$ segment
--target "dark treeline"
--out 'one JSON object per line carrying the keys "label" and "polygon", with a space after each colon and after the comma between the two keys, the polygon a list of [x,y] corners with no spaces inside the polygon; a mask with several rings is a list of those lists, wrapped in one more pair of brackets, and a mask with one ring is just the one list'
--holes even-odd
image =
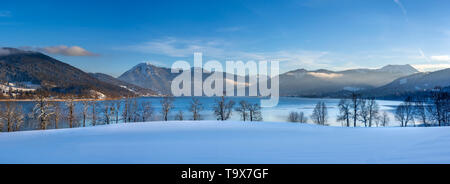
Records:
{"label": "dark treeline", "polygon": [[[174,120],[202,120],[202,112],[205,108],[198,98],[192,98],[188,108],[188,114],[184,114],[182,110],[174,112],[174,97],[165,97],[160,100],[160,106],[157,110],[150,101],[145,99],[139,100],[133,97],[126,97],[119,100],[103,101],[92,100],[88,101],[78,101],[75,96],[65,98],[61,101],[53,101],[45,95],[40,95],[35,98],[31,108],[17,101],[6,101],[0,103],[0,131],[18,131],[26,129],[50,129],[83,127],[110,124],[153,121],[157,120],[168,121],[170,116]],[[395,108],[394,115],[395,119],[401,127],[412,126],[450,126],[450,95],[448,91],[436,88],[426,95],[412,96],[406,97],[402,103]],[[336,121],[341,122],[342,126],[351,127],[365,126],[363,127],[388,126],[391,121],[387,112],[381,111],[377,102],[374,98],[353,93],[347,98],[341,98],[337,106],[338,110]],[[257,103],[253,104],[243,100],[237,103],[222,96],[215,101],[210,107],[217,120],[223,121],[231,119],[232,113],[237,113],[242,121],[262,121],[261,106]],[[287,120],[291,122],[307,123],[308,121],[320,125],[328,125],[328,108],[325,102],[319,101],[314,108],[312,114],[308,117],[302,112],[291,112]]]}
{"label": "dark treeline", "polygon": [[416,126],[419,124],[425,126],[450,126],[450,96],[449,92],[439,87],[436,87],[430,92],[426,95],[414,96],[410,96],[406,97],[404,101],[396,108],[395,115],[395,119],[400,122],[400,126]]}
{"label": "dark treeline", "polygon": [[[39,129],[41,130],[62,128],[61,122],[65,122],[66,128],[93,126],[108,124],[154,121],[159,120],[168,121],[170,113],[174,115],[174,120],[202,120],[201,112],[205,108],[198,98],[192,98],[188,109],[190,114],[183,114],[183,111],[174,112],[173,97],[165,97],[160,100],[161,109],[155,109],[150,101],[144,99],[140,100],[133,97],[126,97],[120,100],[108,101],[99,101],[95,100],[87,101],[77,101],[75,97],[66,97],[64,100],[52,101],[47,96],[41,95],[34,99],[32,107],[27,108],[19,102],[15,101],[6,101],[0,104],[0,131],[19,131],[23,129],[25,124],[32,125],[27,129]],[[242,121],[262,121],[261,108],[257,103],[253,104],[243,100],[239,102],[239,106],[235,108],[235,102],[224,97],[221,97],[215,101],[212,107],[213,112],[217,120],[228,120],[234,111],[238,112]]]}
{"label": "dark treeline", "polygon": [[[394,113],[395,120],[399,123],[401,127],[414,126],[450,126],[450,95],[448,91],[438,87],[437,87],[427,93],[421,93],[421,95],[413,96],[407,96],[400,105],[397,106]],[[365,126],[363,127],[384,126],[388,126],[390,121],[389,115],[386,111],[380,112],[378,103],[374,97],[363,97],[361,94],[353,93],[347,98],[341,98],[337,106],[338,110],[339,110],[336,121],[342,122],[342,126],[350,127]],[[314,109],[310,118],[313,123],[320,125],[327,125],[328,113],[326,105],[324,102],[318,102]],[[288,117],[288,122],[294,122],[307,123],[308,119],[303,112],[291,112]]]}

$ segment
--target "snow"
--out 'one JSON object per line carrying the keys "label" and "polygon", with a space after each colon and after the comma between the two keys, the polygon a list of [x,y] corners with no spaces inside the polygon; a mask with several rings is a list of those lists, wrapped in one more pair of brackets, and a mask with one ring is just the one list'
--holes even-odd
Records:
{"label": "snow", "polygon": [[379,128],[362,128],[326,127],[304,124],[273,122],[249,122],[227,121],[223,122],[211,121],[191,121],[175,122],[156,122],[119,124],[82,128],[4,133],[0,133],[0,163],[195,163],[332,163],[450,163],[450,127],[417,127],[403,128],[399,127]]}
{"label": "snow", "polygon": [[136,93],[136,91],[127,87],[128,86],[121,85],[119,86],[130,91],[131,92]]}
{"label": "snow", "polygon": [[102,93],[98,91],[92,90],[90,90],[90,92],[92,96],[96,96],[96,98],[101,99],[105,99],[106,97],[107,96]]}
{"label": "snow", "polygon": [[2,95],[7,95],[10,89],[13,94],[12,95],[16,96],[15,91],[26,92],[31,92],[36,91],[36,89],[40,88],[40,85],[33,84],[30,82],[21,82],[20,85],[15,84],[17,83],[12,83],[9,82],[5,83],[0,83],[0,91],[2,91],[5,93]]}

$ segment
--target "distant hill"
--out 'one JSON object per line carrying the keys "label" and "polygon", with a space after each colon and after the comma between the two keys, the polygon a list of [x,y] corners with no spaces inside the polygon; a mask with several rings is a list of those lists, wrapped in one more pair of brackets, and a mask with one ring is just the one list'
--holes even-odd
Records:
{"label": "distant hill", "polygon": [[145,88],[150,89],[156,92],[163,94],[170,94],[171,88],[171,81],[180,74],[172,74],[171,69],[167,68],[161,67],[156,66],[149,63],[142,63],[135,66],[131,69],[125,72],[125,73],[118,77],[119,80],[139,86]]}
{"label": "distant hill", "polygon": [[[137,65],[117,78],[123,81],[129,83],[158,92],[158,93],[168,95],[166,94],[171,94],[171,83],[173,79],[179,75],[179,73],[171,73],[171,69],[163,67],[159,67],[148,63],[142,63]],[[198,68],[191,68],[191,78],[194,79],[194,72],[202,72],[202,69]],[[202,75],[202,82],[212,74],[207,71],[203,70],[204,71]],[[223,85],[224,83],[224,89],[227,82],[232,82],[225,79],[226,73],[220,72],[224,78]],[[193,94],[194,85],[192,81],[192,93]],[[243,76],[234,75],[235,78],[241,77]]]}
{"label": "distant hill", "polygon": [[[390,65],[377,69],[357,69],[341,71],[332,71],[323,69],[319,70],[311,71],[300,69],[284,73],[279,75],[280,93],[281,96],[325,96],[331,93],[335,93],[343,90],[348,91],[359,91],[376,88],[389,83],[400,77],[402,77],[420,72],[409,65]],[[126,72],[119,77],[120,80],[145,88],[151,89],[163,94],[170,94],[171,81],[180,74],[172,74],[171,69],[157,66],[147,63],[141,63]],[[211,74],[205,73],[203,76],[203,80]],[[248,76],[245,76],[247,82]],[[236,75],[235,77],[242,77]],[[224,83],[229,82],[225,80]]]}
{"label": "distant hill", "polygon": [[345,91],[360,91],[375,88],[389,83],[400,77],[402,77],[419,72],[410,65],[389,65],[379,69],[356,69],[340,71],[321,70],[309,71],[304,69],[300,69],[284,73],[279,76],[280,86],[280,95],[285,96],[323,96],[327,94],[344,90]]}
{"label": "distant hill", "polygon": [[139,96],[151,96],[158,95],[158,93],[150,89],[143,88],[136,85],[125,82],[118,79],[109,75],[101,73],[88,73],[92,76],[96,78],[101,81],[118,86],[128,90],[131,92],[132,92]]}
{"label": "distant hill", "polygon": [[436,87],[446,87],[450,86],[450,68],[446,69],[440,70],[439,71],[431,72],[418,73],[403,77],[397,79],[390,83],[380,87],[370,90],[363,92],[372,96],[401,96],[405,94],[417,92],[421,92],[428,91]]}
{"label": "distant hill", "polygon": [[70,65],[38,52],[25,51],[12,48],[2,48],[3,52],[0,56],[0,81],[16,83],[30,83],[41,87],[37,91],[49,93],[55,95],[76,95],[86,97],[92,97],[97,95],[111,97],[117,97],[127,95],[134,95],[130,91],[121,87],[101,81],[94,77]]}

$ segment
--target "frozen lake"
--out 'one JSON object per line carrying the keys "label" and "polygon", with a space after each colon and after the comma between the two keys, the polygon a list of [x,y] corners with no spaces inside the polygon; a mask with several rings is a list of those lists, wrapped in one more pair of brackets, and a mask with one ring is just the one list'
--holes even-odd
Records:
{"label": "frozen lake", "polygon": [[[282,122],[287,121],[288,114],[292,111],[300,112],[304,112],[309,118],[317,102],[321,101],[325,102],[328,108],[328,123],[332,126],[341,126],[341,122],[336,122],[336,117],[339,112],[337,106],[339,102],[339,99],[327,99],[311,98],[289,97],[280,97],[278,105],[274,107],[266,108],[262,108],[261,111],[263,117],[263,121],[274,122]],[[182,110],[185,116],[189,116],[191,114],[188,110],[192,100],[191,97],[177,97],[174,101],[174,109],[171,118],[174,118],[174,114],[180,110]],[[201,113],[204,120],[215,120],[212,109],[217,98],[199,97],[199,100],[204,104],[204,111]],[[400,101],[395,101],[377,100],[380,107],[380,112],[385,111],[390,114],[393,125],[396,125],[392,112],[395,108],[395,107],[401,103]],[[231,97],[227,100],[232,100],[236,102],[235,106],[236,108],[239,101],[244,100],[251,103],[260,103],[261,98],[243,97]],[[161,98],[156,98],[148,97],[146,98],[140,98],[140,100],[146,100],[151,101],[157,112],[161,107],[160,102]],[[237,112],[233,112],[231,120],[240,120],[240,116]],[[160,115],[158,111],[156,115]]]}
{"label": "frozen lake", "polygon": [[[331,126],[342,126],[341,122],[336,122],[336,117],[338,113],[338,107],[339,99],[299,98],[301,97],[280,97],[278,105],[274,107],[267,108],[262,108],[261,110],[263,121],[270,122],[287,122],[288,114],[293,111],[300,112],[304,112],[311,120],[310,116],[317,102],[321,101],[325,102],[328,109],[328,124]],[[175,120],[175,114],[182,110],[186,120],[192,119],[189,109],[192,97],[174,97],[173,106],[174,104],[174,109],[170,113],[169,120]],[[202,120],[216,120],[212,109],[215,103],[219,98],[213,97],[197,97],[204,106],[204,110],[200,112]],[[380,114],[384,111],[388,112],[391,120],[389,123],[390,126],[399,126],[392,114],[396,106],[402,102],[398,101],[393,101],[377,100],[380,108]],[[154,112],[152,121],[157,121],[162,119],[161,114],[161,103],[162,97],[143,97],[136,99],[140,102],[151,102]],[[253,97],[230,97],[226,100],[232,100],[236,103],[235,106],[236,108],[239,101],[244,100],[250,103],[260,103],[261,98]],[[21,130],[29,130],[36,129],[38,126],[33,118],[25,121]],[[102,104],[112,102],[110,101],[99,101],[97,104],[97,115],[99,123],[97,124],[102,124],[103,112]],[[24,112],[31,112],[34,104],[33,102],[19,102],[22,106]],[[78,126],[80,126],[82,107],[82,102],[76,102],[77,109],[76,112],[78,122]],[[233,111],[232,116],[230,120],[240,120],[240,116],[237,112]],[[59,128],[67,128],[68,124],[63,118],[59,124]],[[53,129],[54,125],[50,124],[48,128]],[[64,103],[61,104],[64,110],[65,108]]]}

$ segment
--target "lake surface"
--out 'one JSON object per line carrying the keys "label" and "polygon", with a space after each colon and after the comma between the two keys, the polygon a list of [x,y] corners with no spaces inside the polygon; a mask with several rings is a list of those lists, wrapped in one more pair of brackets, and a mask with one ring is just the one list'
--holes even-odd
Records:
{"label": "lake surface", "polygon": [[[341,122],[336,122],[336,117],[339,112],[337,106],[340,99],[327,99],[311,98],[289,97],[280,97],[278,105],[274,107],[260,109],[264,121],[274,122],[283,122],[287,121],[289,113],[293,111],[300,112],[304,112],[309,118],[317,102],[321,101],[325,102],[328,109],[328,124],[332,126],[341,126]],[[212,120],[216,119],[212,110],[217,98],[199,97],[204,106],[204,111],[202,111],[202,117],[206,120]],[[173,115],[181,109],[186,116],[191,114],[188,110],[192,100],[191,97],[177,97],[174,102],[175,108],[172,113]],[[377,100],[380,107],[380,112],[385,111],[389,113],[393,126],[398,125],[394,122],[393,111],[402,101],[397,101]],[[261,98],[253,97],[231,97],[227,100],[232,100],[236,102],[235,108],[237,107],[237,103],[242,100],[252,103],[260,103]],[[142,100],[150,100],[156,109],[161,109],[160,102],[161,98],[142,98]],[[233,112],[231,120],[240,120],[240,116],[237,112]]]}
{"label": "lake surface", "polygon": [[[263,121],[274,122],[287,122],[288,114],[293,111],[298,112],[304,112],[311,120],[310,116],[317,102],[321,101],[325,102],[328,109],[328,124],[331,126],[342,126],[342,123],[335,120],[338,113],[338,107],[339,99],[299,98],[301,97],[280,97],[278,105],[274,107],[266,108],[262,108],[261,110]],[[174,108],[170,113],[169,120],[175,120],[175,114],[182,110],[185,119],[191,119],[191,112],[189,112],[190,102],[192,101],[192,97],[175,97],[173,102]],[[215,97],[198,97],[198,98],[205,108],[201,113],[201,118],[204,120],[216,120],[212,109],[215,103],[219,98]],[[384,111],[388,112],[390,119],[389,126],[398,126],[398,122],[396,122],[392,114],[395,107],[401,103],[400,101],[377,100],[380,108],[380,114]],[[154,112],[152,120],[157,121],[162,119],[161,112],[161,103],[162,97],[140,97],[142,98],[137,98],[138,102],[151,102]],[[239,101],[244,100],[250,103],[260,103],[261,98],[255,97],[230,97],[226,100],[232,100],[236,103],[235,108],[239,102]],[[29,117],[24,123],[21,130],[26,130],[37,129],[38,126],[35,120]],[[17,102],[23,107],[23,111],[30,113],[34,105],[34,102]],[[103,103],[112,101],[99,101],[97,104],[98,118],[101,118],[97,121],[102,121],[103,113],[102,103]],[[81,126],[81,108],[83,106],[81,102],[77,102],[77,112],[78,126]],[[240,120],[240,116],[237,112],[233,111],[231,120]],[[68,123],[64,119],[59,124],[59,128],[68,128]],[[48,128],[53,128],[54,124],[50,124]],[[60,103],[64,110],[65,108],[64,103]],[[88,120],[87,124],[89,125],[90,121]]]}

